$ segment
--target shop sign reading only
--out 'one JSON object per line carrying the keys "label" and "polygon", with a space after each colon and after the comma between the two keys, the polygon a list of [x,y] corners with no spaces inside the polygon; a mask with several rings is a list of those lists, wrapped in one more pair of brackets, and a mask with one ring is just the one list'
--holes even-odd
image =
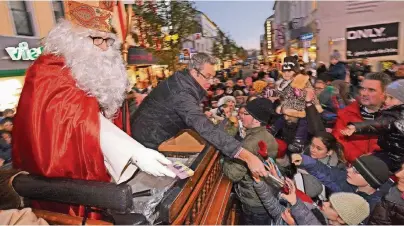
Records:
{"label": "shop sign reading only", "polygon": [[16,61],[22,60],[26,61],[31,60],[36,60],[40,55],[43,51],[43,47],[33,48],[29,49],[28,44],[27,42],[22,42],[20,43],[19,43],[18,47],[9,47],[5,48],[11,59],[11,60]]}

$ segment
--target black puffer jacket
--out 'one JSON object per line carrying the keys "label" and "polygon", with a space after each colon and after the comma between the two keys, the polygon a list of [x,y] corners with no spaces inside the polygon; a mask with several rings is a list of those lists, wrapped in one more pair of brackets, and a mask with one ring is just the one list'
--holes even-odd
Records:
{"label": "black puffer jacket", "polygon": [[401,196],[401,192],[396,187],[392,187],[387,195],[383,198],[381,202],[377,204],[374,210],[370,216],[368,223],[370,225],[404,225],[404,200]]}
{"label": "black puffer jacket", "polygon": [[394,106],[388,109],[381,111],[381,115],[374,120],[369,120],[362,122],[352,123],[356,129],[355,133],[364,134],[374,134],[379,135],[378,144],[382,150],[389,153],[390,157],[397,158],[397,161],[401,167],[401,162],[404,158],[404,105],[403,103],[402,105]]}
{"label": "black puffer jacket", "polygon": [[206,92],[188,72],[189,71],[185,70],[177,73],[159,84],[143,101],[137,110],[131,123],[132,136],[136,140],[148,148],[157,149],[160,144],[178,134],[181,130],[189,128],[194,129],[202,137],[218,149],[225,155],[232,158],[241,148],[241,143],[229,135],[222,129],[212,123],[204,114],[200,106],[201,101],[205,97]]}

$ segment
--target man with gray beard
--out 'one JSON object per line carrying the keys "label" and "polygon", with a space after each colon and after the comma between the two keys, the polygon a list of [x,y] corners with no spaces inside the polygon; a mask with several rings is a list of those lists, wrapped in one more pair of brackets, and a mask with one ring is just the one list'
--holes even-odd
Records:
{"label": "man with gray beard", "polygon": [[[25,83],[21,95],[14,123],[13,146],[13,162],[14,168],[18,168],[34,174],[50,177],[58,177],[121,183],[131,178],[137,169],[156,176],[176,176],[165,165],[172,163],[161,154],[140,144],[123,131],[117,125],[122,124],[120,107],[124,100],[129,85],[124,64],[119,50],[120,45],[115,34],[111,33],[111,27],[108,22],[112,14],[111,1],[99,2],[98,8],[88,5],[73,1],[69,1],[65,3],[67,20],[60,21],[50,32],[44,41],[44,52],[27,71]],[[91,12],[89,16],[83,15],[87,12]]]}

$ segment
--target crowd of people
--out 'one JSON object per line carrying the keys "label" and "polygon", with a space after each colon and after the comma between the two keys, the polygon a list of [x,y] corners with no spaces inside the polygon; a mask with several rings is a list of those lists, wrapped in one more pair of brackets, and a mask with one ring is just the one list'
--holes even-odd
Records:
{"label": "crowd of people", "polygon": [[7,166],[11,163],[12,156],[11,141],[11,134],[13,126],[13,122],[14,110],[10,109],[5,109],[2,113],[1,111],[0,120],[0,167]]}
{"label": "crowd of people", "polygon": [[[366,58],[356,69],[351,65],[341,62],[339,53],[335,50],[330,57],[330,66],[320,63],[316,71],[308,70],[299,61],[297,57],[285,57],[281,71],[271,64],[260,64],[259,69],[247,76],[237,75],[232,77],[220,71],[208,79],[207,95],[201,99],[200,107],[208,119],[215,125],[220,126],[230,135],[243,143],[242,147],[254,154],[265,158],[266,162],[273,176],[286,181],[292,192],[288,194],[277,195],[278,190],[261,182],[260,178],[253,175],[243,161],[232,158],[227,155],[223,157],[223,171],[235,184],[235,190],[242,205],[244,224],[275,224],[392,224],[403,223],[404,200],[400,197],[404,189],[401,185],[404,181],[404,146],[401,140],[404,135],[404,64],[397,64],[396,70],[388,73],[371,71]],[[138,129],[141,123],[132,123]],[[143,139],[135,136],[138,141]]]}

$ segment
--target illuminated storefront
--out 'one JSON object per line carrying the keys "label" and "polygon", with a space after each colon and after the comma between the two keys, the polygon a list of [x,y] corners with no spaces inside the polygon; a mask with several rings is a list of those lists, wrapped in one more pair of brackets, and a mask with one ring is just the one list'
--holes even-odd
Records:
{"label": "illuminated storefront", "polygon": [[39,45],[41,39],[35,38],[25,38],[4,36],[0,36],[1,49],[0,54],[0,111],[3,111],[8,108],[14,109],[17,106],[21,91],[24,84],[26,70],[32,63],[42,52],[42,49]]}

